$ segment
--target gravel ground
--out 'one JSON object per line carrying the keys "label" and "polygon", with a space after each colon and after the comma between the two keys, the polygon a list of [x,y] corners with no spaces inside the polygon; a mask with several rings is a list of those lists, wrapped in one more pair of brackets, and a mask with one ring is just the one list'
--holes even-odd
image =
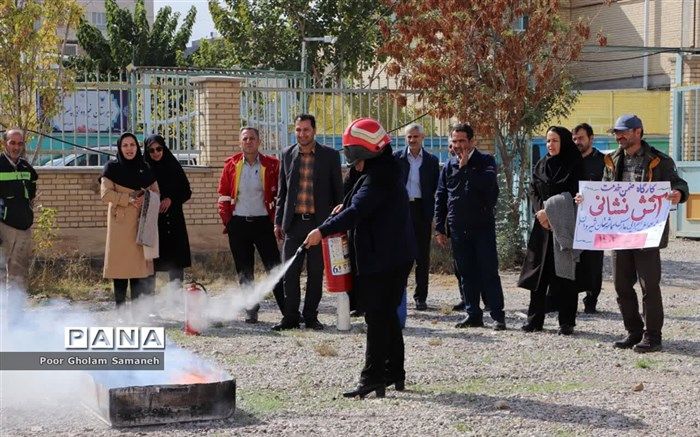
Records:
{"label": "gravel ground", "polygon": [[[264,301],[260,324],[253,326],[238,322],[209,330],[201,337],[184,337],[174,324],[167,332],[172,340],[227,369],[238,381],[236,413],[228,420],[119,430],[112,429],[77,405],[66,402],[57,408],[32,399],[32,411],[21,405],[2,405],[2,435],[131,435],[168,436],[196,434],[215,435],[523,435],[700,435],[697,403],[700,398],[700,260],[700,241],[676,240],[662,252],[663,274],[662,285],[665,309],[664,352],[645,355],[610,347],[624,332],[610,279],[610,257],[606,255],[605,280],[598,315],[579,315],[574,337],[558,336],[555,316],[548,316],[544,332],[527,334],[520,331],[529,294],[515,287],[516,272],[505,272],[501,275],[506,295],[507,332],[497,332],[484,328],[457,330],[452,326],[462,316],[449,310],[458,297],[453,276],[432,275],[428,311],[417,312],[411,308],[405,332],[407,384],[406,392],[388,391],[385,399],[346,400],[339,396],[342,390],[355,386],[364,355],[364,332],[362,320],[354,319],[351,333],[338,333],[332,325],[322,332],[304,331],[270,332],[270,326],[279,320],[273,300]],[[329,326],[334,323],[333,298],[323,297],[320,320]]]}

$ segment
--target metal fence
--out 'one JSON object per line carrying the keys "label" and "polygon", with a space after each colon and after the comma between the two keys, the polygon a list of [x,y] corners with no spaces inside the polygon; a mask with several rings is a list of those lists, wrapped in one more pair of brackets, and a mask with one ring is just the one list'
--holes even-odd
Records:
{"label": "metal fence", "polygon": [[371,117],[379,120],[391,135],[395,147],[404,147],[403,128],[412,122],[422,123],[426,134],[425,147],[432,152],[438,154],[443,161],[447,159],[448,149],[447,137],[449,128],[447,120],[440,120],[426,114],[419,101],[419,93],[391,87],[389,81],[374,80],[367,86],[343,86],[336,88],[306,88],[304,78],[249,78],[242,87],[241,106],[241,118],[244,125],[253,126],[259,129],[264,150],[276,154],[286,147],[295,143],[294,128],[294,118],[300,113],[310,113],[316,117],[316,138],[321,143],[340,149],[343,130],[353,120],[360,117]]}
{"label": "metal fence", "polygon": [[263,151],[277,153],[295,142],[294,119],[299,113],[311,113],[317,117],[317,141],[340,149],[343,129],[355,118],[370,117],[378,119],[392,135],[396,147],[404,147],[403,127],[412,122],[422,123],[426,133],[425,146],[443,161],[447,159],[448,122],[427,116],[416,91],[400,90],[396,82],[378,75],[354,81],[341,81],[338,87],[328,88],[306,87],[306,83],[329,84],[328,80],[310,81],[302,73],[247,70],[160,68],[140,67],[131,71],[117,74],[86,71],[78,73],[73,91],[60,90],[63,97],[62,110],[50,120],[50,135],[34,138],[29,145],[30,152],[39,148],[35,164],[41,166],[101,166],[116,153],[116,141],[123,132],[131,131],[140,139],[151,133],[160,132],[176,155],[183,157],[182,162],[196,163],[198,154],[195,139],[207,127],[198,125],[196,91],[189,78],[204,75],[223,75],[243,78],[240,105],[242,124],[257,127],[261,132]]}
{"label": "metal fence", "polygon": [[[294,77],[301,74],[293,72],[273,72],[249,70],[216,70],[140,67],[128,72],[115,73],[95,71],[82,71],[77,74],[73,90],[58,90],[63,98],[60,112],[49,120],[49,134],[34,137],[28,146],[30,157],[38,149],[34,163],[39,166],[101,166],[116,154],[116,141],[123,132],[131,131],[140,139],[154,132],[161,133],[176,156],[183,157],[182,162],[196,163],[199,152],[195,145],[195,138],[202,127],[197,124],[196,94],[189,78],[200,75],[225,75],[245,78],[264,77]],[[41,112],[41,101],[38,108]]]}

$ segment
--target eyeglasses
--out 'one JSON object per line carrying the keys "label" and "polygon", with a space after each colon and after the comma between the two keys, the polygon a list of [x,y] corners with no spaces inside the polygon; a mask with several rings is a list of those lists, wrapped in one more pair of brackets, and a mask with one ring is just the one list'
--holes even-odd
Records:
{"label": "eyeglasses", "polygon": [[153,148],[149,148],[149,153],[153,153],[160,152],[164,149],[163,148],[162,146],[157,146]]}

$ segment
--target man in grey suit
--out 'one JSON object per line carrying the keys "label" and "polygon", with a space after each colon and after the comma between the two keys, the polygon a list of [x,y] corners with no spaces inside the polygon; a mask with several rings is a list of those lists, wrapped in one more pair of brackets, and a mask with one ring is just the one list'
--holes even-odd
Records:
{"label": "man in grey suit", "polygon": [[[295,118],[295,132],[297,143],[282,151],[274,232],[278,240],[283,240],[283,258],[285,262],[293,257],[310,231],[317,228],[330,214],[332,209],[342,202],[343,187],[339,153],[332,148],[317,143],[315,139],[316,123],[314,115],[302,114]],[[307,329],[322,330],[323,326],[317,319],[317,309],[321,298],[323,262],[320,246],[314,246],[307,250],[307,276],[306,291],[302,315]],[[303,257],[299,257],[286,272],[283,280],[285,300],[285,306],[281,322],[273,326],[274,331],[299,328],[300,279]]]}

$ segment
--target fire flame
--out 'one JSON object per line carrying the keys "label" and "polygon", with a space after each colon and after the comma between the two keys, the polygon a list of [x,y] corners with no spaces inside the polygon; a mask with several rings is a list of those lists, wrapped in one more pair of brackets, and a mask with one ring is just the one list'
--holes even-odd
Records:
{"label": "fire flame", "polygon": [[181,373],[174,378],[176,384],[198,384],[212,382],[212,378],[204,374],[197,371],[190,371]]}

